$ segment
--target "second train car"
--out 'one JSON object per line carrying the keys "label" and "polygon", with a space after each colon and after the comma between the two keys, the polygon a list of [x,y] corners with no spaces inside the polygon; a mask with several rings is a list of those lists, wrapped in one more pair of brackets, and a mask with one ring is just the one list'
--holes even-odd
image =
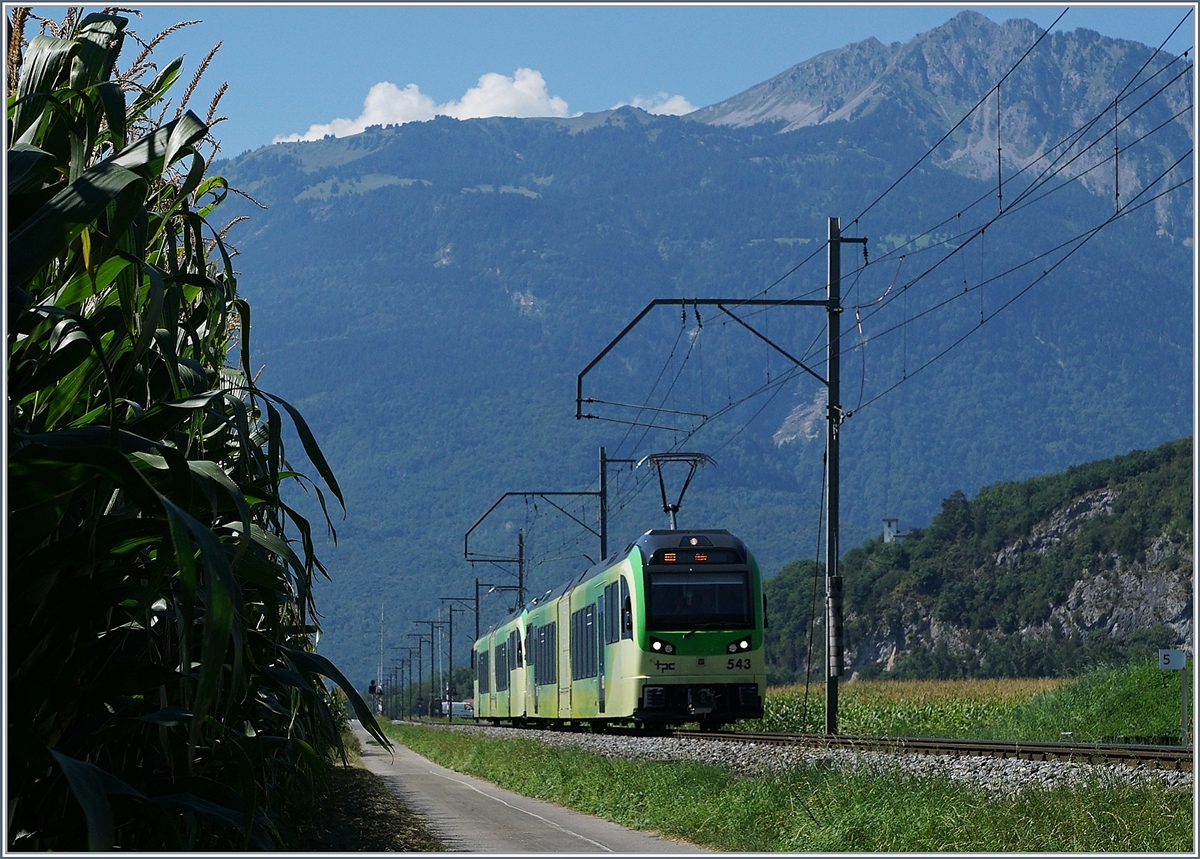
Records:
{"label": "second train car", "polygon": [[633,723],[656,729],[695,721],[706,731],[737,720],[762,717],[766,681],[763,643],[765,612],[760,568],[741,540],[725,530],[650,530],[623,551],[584,571],[577,579],[536,598],[481,636],[475,643],[475,717],[499,724],[582,724]]}

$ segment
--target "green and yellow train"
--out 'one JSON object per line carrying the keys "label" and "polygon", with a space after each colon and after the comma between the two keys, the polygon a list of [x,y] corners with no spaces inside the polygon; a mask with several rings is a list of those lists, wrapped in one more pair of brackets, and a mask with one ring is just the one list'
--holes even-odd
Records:
{"label": "green and yellow train", "polygon": [[763,651],[765,608],[759,567],[741,540],[724,530],[650,530],[622,552],[584,571],[578,579],[544,594],[496,625],[475,642],[474,717],[500,724],[594,725],[633,723],[655,728],[694,722],[707,731],[736,720],[762,717],[766,678]]}

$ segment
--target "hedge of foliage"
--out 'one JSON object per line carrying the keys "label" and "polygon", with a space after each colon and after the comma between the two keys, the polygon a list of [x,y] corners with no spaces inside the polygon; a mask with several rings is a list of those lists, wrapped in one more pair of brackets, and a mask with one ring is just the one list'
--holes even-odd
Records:
{"label": "hedge of foliage", "polygon": [[[325,677],[342,687],[362,722],[386,743],[357,692],[313,646],[318,629],[311,585],[325,570],[315,554],[311,524],[288,505],[281,491],[290,480],[341,505],[342,492],[301,415],[284,400],[258,388],[250,373],[250,307],[239,295],[229,247],[211,221],[230,188],[210,172],[217,93],[205,122],[185,107],[208,57],[176,105],[167,98],[181,74],[181,59],[158,68],[150,59],[164,32],[119,71],[129,19],[113,12],[84,15],[74,9],[25,42],[30,9],[16,8],[8,19],[7,353],[8,537],[6,622],[8,847],[15,850],[272,848],[278,844],[274,822],[279,809],[311,785],[340,746],[339,720]],[[285,454],[285,416],[320,482],[292,469]]]}

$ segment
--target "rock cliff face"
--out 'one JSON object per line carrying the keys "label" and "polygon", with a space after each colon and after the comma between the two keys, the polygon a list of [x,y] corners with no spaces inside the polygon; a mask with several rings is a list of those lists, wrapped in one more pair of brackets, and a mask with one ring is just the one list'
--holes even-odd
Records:
{"label": "rock cliff face", "polygon": [[1083,639],[1101,630],[1116,638],[1126,637],[1137,630],[1163,624],[1174,630],[1181,648],[1192,653],[1193,617],[1193,591],[1192,542],[1177,543],[1165,535],[1157,537],[1144,562],[1127,563],[1118,555],[1110,555],[1099,565],[1107,568],[1096,572],[1084,570],[1086,577],[1075,581],[1066,603],[1053,608],[1051,622],[1068,631],[1077,631]]}
{"label": "rock cliff face", "polygon": [[[1193,653],[1193,538],[1160,534],[1134,560],[1115,552],[1098,554],[1073,583],[1064,602],[1053,606],[1046,621],[1007,633],[998,629],[974,630],[938,620],[929,601],[916,598],[906,601],[898,617],[887,626],[873,625],[855,641],[847,640],[846,662],[848,675],[892,671],[899,660],[916,653],[938,651],[984,668],[992,651],[1008,639],[1020,639],[1025,645],[1072,637],[1084,642],[1095,636],[1120,641],[1162,625],[1170,629],[1175,641],[1162,643]],[[1026,553],[1042,555],[1065,542],[1073,540],[1087,519],[1110,513],[1118,494],[1110,488],[1085,494],[1057,510],[995,556],[994,567],[1023,563]],[[989,575],[989,569],[979,568],[972,574],[978,577]],[[847,615],[848,625],[856,619],[851,613]]]}

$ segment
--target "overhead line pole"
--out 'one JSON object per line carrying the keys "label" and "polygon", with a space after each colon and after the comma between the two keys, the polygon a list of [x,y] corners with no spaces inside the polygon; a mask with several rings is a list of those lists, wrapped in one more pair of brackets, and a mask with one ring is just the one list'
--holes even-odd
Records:
{"label": "overhead line pole", "polygon": [[[408,673],[407,671],[408,682],[407,687],[406,714],[406,718],[412,718],[413,714],[413,692],[414,678],[412,660],[413,660],[412,647],[406,648],[408,653],[407,661]],[[418,663],[418,672],[420,667]]]}
{"label": "overhead line pole", "polygon": [[[474,597],[440,597],[441,600],[446,601],[452,600],[457,601],[466,605],[473,605],[473,609],[475,616],[475,634],[472,642],[479,640],[480,634],[480,609],[479,590],[481,583],[477,577],[475,583]],[[473,669],[475,665],[475,654],[474,647],[472,647],[470,664]],[[484,583],[484,587],[492,587],[492,585]]]}
{"label": "overhead line pole", "polygon": [[[464,559],[473,564],[481,562],[500,563],[517,563],[522,565],[519,569],[519,578],[523,579],[523,552],[518,559],[491,556],[479,553],[472,553],[469,548],[469,538],[478,526],[506,499],[513,496],[541,498],[572,520],[599,538],[600,546],[600,561],[608,556],[608,520],[607,469],[609,462],[634,463],[633,459],[607,458],[606,449],[602,446],[599,450],[599,491],[513,491],[504,493],[464,534]],[[552,499],[559,496],[596,497],[599,505],[598,531],[566,510]],[[524,605],[522,580],[520,605]],[[476,612],[478,621],[478,597],[476,597]],[[480,637],[477,623],[476,640]]]}
{"label": "overhead line pole", "polygon": [[430,681],[430,707],[429,712],[432,717],[432,710],[433,698],[436,693],[440,696],[440,690],[435,690],[434,671],[435,654],[434,633],[433,631],[435,627],[441,628],[447,624],[443,621],[439,620],[413,620],[413,624],[428,624],[430,627],[429,635],[431,642]]}
{"label": "overhead line pole", "polygon": [[[449,612],[448,631],[448,643],[449,677],[447,685],[448,702],[451,706],[448,715],[448,722],[452,722],[453,714],[454,690],[453,631],[454,631],[453,616],[455,611],[464,612],[469,610],[456,606],[452,602],[448,607]],[[455,600],[460,599],[453,597],[442,597],[441,600]],[[446,626],[448,622],[439,622],[442,626]]]}
{"label": "overhead line pole", "polygon": [[826,600],[826,734],[838,734],[838,683],[844,667],[843,582],[839,567],[840,443],[840,426],[844,418],[840,397],[840,315],[843,309],[841,305],[841,243],[866,243],[866,238],[842,238],[840,228],[840,219],[832,216],[829,220],[827,305],[828,323],[827,371],[828,375],[827,420],[827,465]]}
{"label": "overhead line pole", "polygon": [[[717,306],[725,313],[731,315],[725,305],[735,308],[746,306],[809,306],[824,307],[828,306],[827,300],[791,299],[696,298],[692,299],[681,298],[653,299],[577,376],[577,404],[576,419],[593,418],[597,416],[583,413],[581,404],[594,401],[583,398],[583,379],[653,308],[664,305],[699,306]],[[824,383],[824,379],[755,330],[755,335],[796,363],[800,367]],[[738,319],[746,328],[745,323]]]}
{"label": "overhead line pole", "polygon": [[[827,294],[824,300],[792,299],[686,298],[662,298],[653,300],[577,375],[576,419],[597,419],[598,415],[584,413],[582,404],[602,401],[583,397],[583,379],[654,308],[660,306],[715,306],[769,346],[827,387],[827,473],[826,500],[828,511],[826,544],[826,734],[837,734],[838,679],[843,672],[843,584],[838,565],[840,426],[846,416],[840,401],[840,349],[841,279],[840,251],[843,243],[867,244],[866,237],[845,238],[841,234],[839,218],[831,217],[829,221]],[[828,314],[827,379],[822,376],[730,311],[745,306],[807,306],[824,307]]]}
{"label": "overhead line pole", "polygon": [[408,719],[408,713],[406,704],[408,688],[411,682],[409,679],[411,656],[400,659],[399,666],[400,675],[399,698],[400,719]]}
{"label": "overhead line pole", "polygon": [[599,472],[600,488],[599,492],[600,514],[600,527],[601,561],[608,557],[608,505],[607,476],[608,464],[613,462],[628,463],[636,463],[635,459],[613,458],[608,458],[605,446],[600,446],[599,451]]}
{"label": "overhead line pole", "polygon": [[[423,662],[423,645],[425,633],[410,633],[409,636],[418,638],[418,669],[417,674],[414,678],[418,685],[417,694],[418,692],[418,703],[420,700],[419,685]],[[432,664],[432,655],[433,651],[432,642],[432,630],[429,634],[431,641],[431,666]],[[432,688],[432,667],[431,669],[431,690]]]}

